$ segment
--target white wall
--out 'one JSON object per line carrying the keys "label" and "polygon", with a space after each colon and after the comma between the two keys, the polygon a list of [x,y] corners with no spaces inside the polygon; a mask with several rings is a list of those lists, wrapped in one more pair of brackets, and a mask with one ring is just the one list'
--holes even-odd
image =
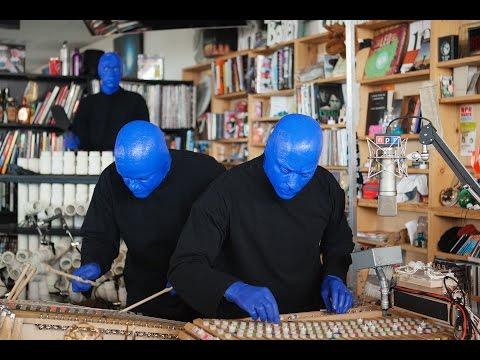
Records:
{"label": "white wall", "polygon": [[[182,80],[182,68],[195,64],[194,55],[194,29],[181,29],[179,30],[169,30],[149,31],[144,33],[144,53],[149,54],[158,54],[164,57],[164,62],[165,80]],[[113,42],[114,38],[121,35],[105,38],[81,49],[80,51],[88,49],[97,49],[105,51],[113,51]]]}

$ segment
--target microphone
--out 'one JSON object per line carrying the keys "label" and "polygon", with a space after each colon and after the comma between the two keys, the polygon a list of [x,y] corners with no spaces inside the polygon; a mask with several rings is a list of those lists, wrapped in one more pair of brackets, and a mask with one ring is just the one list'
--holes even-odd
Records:
{"label": "microphone", "polygon": [[406,153],[406,145],[407,139],[402,140],[399,135],[383,134],[376,134],[373,141],[367,137],[367,143],[369,151],[368,159],[371,160],[369,165],[368,178],[380,175],[380,187],[379,189],[377,215],[392,217],[397,215],[397,203],[396,198],[397,194],[396,187],[396,177],[400,178],[407,174],[407,169],[405,165]]}
{"label": "microphone", "polygon": [[384,157],[381,161],[384,170],[380,173],[380,184],[378,198],[378,205],[377,214],[380,216],[397,216],[397,205],[396,198],[397,194],[396,189],[395,162],[395,157],[396,153],[394,148],[389,147],[383,150]]}

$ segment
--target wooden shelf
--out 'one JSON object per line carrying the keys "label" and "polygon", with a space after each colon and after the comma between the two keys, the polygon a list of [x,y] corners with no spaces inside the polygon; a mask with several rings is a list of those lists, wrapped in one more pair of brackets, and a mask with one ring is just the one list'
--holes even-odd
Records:
{"label": "wooden shelf", "polygon": [[246,143],[248,140],[248,138],[233,138],[229,139],[217,139],[211,141],[222,143]]}
{"label": "wooden shelf", "polygon": [[183,71],[200,72],[207,70],[209,70],[211,67],[212,61],[207,61],[207,62],[183,68]]}
{"label": "wooden shelf", "polygon": [[297,41],[303,44],[320,44],[325,42],[329,40],[329,33],[330,32],[326,31],[325,32],[316,34],[301,38]]}
{"label": "wooden shelf", "polygon": [[410,82],[415,81],[428,80],[430,76],[430,69],[424,69],[426,70],[421,70],[410,72],[403,74],[396,74],[380,77],[369,79],[364,79],[360,81],[360,85],[379,85],[391,83]]}
{"label": "wooden shelf", "polygon": [[293,46],[295,41],[296,40],[288,40],[290,41],[286,41],[274,44],[270,46],[266,46],[261,48],[250,50],[250,53],[254,55],[264,54],[268,54],[274,52],[274,51],[282,48],[288,46]]}
{"label": "wooden shelf", "polygon": [[[419,134],[402,134],[400,139],[417,140],[418,142],[419,138]],[[362,135],[358,135],[358,139],[362,141],[366,141],[368,137],[369,138],[372,140],[374,139],[374,136]]]}
{"label": "wooden shelf", "polygon": [[345,170],[345,171],[349,169],[348,168],[347,166],[321,166],[324,168],[330,171],[337,170],[337,171],[340,170],[340,171]]}
{"label": "wooden shelf", "polygon": [[[429,174],[429,169],[422,169],[412,168],[408,168],[408,173],[411,174]],[[363,167],[359,169],[361,170],[359,171],[364,172],[368,172],[368,168],[364,167]]]}
{"label": "wooden shelf", "polygon": [[402,23],[409,23],[415,20],[373,20],[362,24],[357,24],[356,27],[369,30],[377,30],[385,27],[390,26],[396,25]]}
{"label": "wooden shelf", "polygon": [[453,254],[439,251],[435,251],[434,254],[436,256],[444,258],[451,260],[457,260],[468,261],[468,257],[466,256]]}
{"label": "wooden shelf", "polygon": [[480,302],[480,296],[472,295],[470,295],[470,299],[477,302]]}
{"label": "wooden shelf", "polygon": [[245,91],[241,91],[243,92],[238,92],[225,94],[221,95],[215,95],[214,97],[217,99],[226,100],[230,100],[242,98],[246,98],[247,96],[247,92]]}
{"label": "wooden shelf", "polygon": [[[428,204],[422,203],[412,203],[406,202],[404,203],[398,203],[397,206],[398,211],[405,211],[423,213],[427,213],[428,211]],[[374,208],[378,208],[378,200],[374,199],[357,199],[357,207]]]}
{"label": "wooden shelf", "polygon": [[293,96],[295,93],[295,89],[285,89],[287,90],[282,90],[270,92],[256,94],[252,94],[253,97],[256,98],[267,98],[273,96]]}
{"label": "wooden shelf", "polygon": [[480,103],[480,95],[476,94],[478,95],[473,95],[454,97],[446,98],[442,98],[438,101],[442,104],[457,104],[476,103]]}
{"label": "wooden shelf", "polygon": [[480,55],[476,55],[476,56],[465,57],[463,58],[446,61],[439,62],[437,67],[440,68],[453,68],[463,66],[476,65],[480,65]]}
{"label": "wooden shelf", "polygon": [[480,220],[480,210],[471,210],[463,208],[457,207],[435,207],[430,209],[430,210],[434,215],[442,217],[447,217],[463,219]]}
{"label": "wooden shelf", "polygon": [[365,239],[359,238],[357,236],[356,242],[360,244],[372,246],[376,246],[383,247],[387,246],[387,243],[383,241],[378,241]]}
{"label": "wooden shelf", "polygon": [[324,129],[333,129],[333,128],[337,129],[346,128],[346,124],[344,123],[340,124],[321,124],[321,128]]}
{"label": "wooden shelf", "polygon": [[301,85],[308,84],[313,84],[332,83],[345,83],[346,81],[346,76],[344,75],[340,76],[327,78],[321,78],[308,81],[300,82],[297,83]]}
{"label": "wooden shelf", "polygon": [[275,117],[264,117],[254,118],[253,117],[252,122],[260,122],[277,121],[281,119],[281,117],[279,116]]}
{"label": "wooden shelf", "polygon": [[222,60],[234,58],[237,56],[242,56],[247,55],[252,51],[250,50],[242,50],[240,51],[235,51],[228,54],[216,57],[215,56],[215,60]]}
{"label": "wooden shelf", "polygon": [[418,253],[422,254],[427,255],[427,248],[422,248],[418,247],[408,244],[400,244],[400,246],[402,249],[403,250]]}
{"label": "wooden shelf", "polygon": [[65,131],[65,130],[55,125],[48,125],[32,124],[10,123],[3,123],[1,124],[0,125],[0,129],[10,129],[29,130],[36,131],[61,132]]}

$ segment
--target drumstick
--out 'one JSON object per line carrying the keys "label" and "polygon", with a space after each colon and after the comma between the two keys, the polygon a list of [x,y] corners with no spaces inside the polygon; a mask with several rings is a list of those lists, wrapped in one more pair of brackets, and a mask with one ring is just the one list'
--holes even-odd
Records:
{"label": "drumstick", "polygon": [[48,271],[54,273],[61,276],[64,276],[70,279],[75,280],[80,282],[89,284],[95,287],[99,286],[99,284],[93,281],[84,279],[78,276],[74,275],[64,272],[54,269],[54,268],[47,264],[45,264],[47,272]]}
{"label": "drumstick", "polygon": [[37,272],[37,268],[34,267],[30,272],[27,277],[18,288],[18,289],[14,295],[11,300],[14,301],[16,300],[19,295],[24,289],[27,285],[31,279],[36,273]]}
{"label": "drumstick", "polygon": [[12,299],[20,284],[24,279],[25,276],[27,272],[30,267],[30,265],[31,264],[27,263],[21,273],[14,286],[10,292],[7,298],[7,300],[12,300]]}
{"label": "drumstick", "polygon": [[133,304],[128,307],[121,310],[119,311],[121,312],[125,312],[130,310],[140,305],[153,299],[154,298],[159,296],[172,290],[174,288],[172,287],[168,287],[170,288],[166,288],[148,297]]}

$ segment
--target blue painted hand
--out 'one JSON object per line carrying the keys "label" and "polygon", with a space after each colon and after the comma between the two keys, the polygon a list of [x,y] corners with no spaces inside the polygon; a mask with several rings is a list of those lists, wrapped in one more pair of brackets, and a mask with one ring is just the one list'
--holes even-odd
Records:
{"label": "blue painted hand", "polygon": [[273,295],[269,289],[265,287],[252,286],[239,281],[234,283],[226,290],[224,295],[227,300],[235,303],[244,310],[256,321],[259,317],[261,321],[265,321],[279,323],[280,317],[277,303]]}
{"label": "blue painted hand", "polygon": [[170,169],[171,163],[171,157],[164,138],[163,132],[155,125],[146,121],[140,120],[136,120],[126,124],[120,130],[115,141],[114,156],[117,170],[127,187],[133,194],[136,198],[145,198],[160,185],[166,176]]}
{"label": "blue painted hand", "polygon": [[350,290],[347,288],[342,280],[335,276],[329,275],[324,278],[321,288],[321,295],[324,302],[326,306],[327,312],[332,312],[332,309],[336,311],[337,314],[342,314],[348,311],[352,307],[353,301],[353,296]]}
{"label": "blue painted hand", "polygon": [[312,118],[308,116],[299,114],[290,114],[285,116],[278,122],[268,140],[265,149],[264,170],[278,196],[283,199],[288,200],[297,195],[311,179],[315,173],[322,149],[322,130],[318,123]]}
{"label": "blue painted hand", "polygon": [[101,89],[104,94],[110,95],[116,92],[120,88],[119,84],[123,74],[123,68],[122,61],[120,57],[117,53],[113,52],[107,52],[101,56],[98,66],[98,73],[101,79]]}
{"label": "blue painted hand", "polygon": [[[171,296],[176,296],[177,294],[175,290],[176,289],[171,288],[173,289],[169,292]],[[167,288],[172,287],[172,286],[168,280],[165,286],[165,288]]]}
{"label": "blue painted hand", "polygon": [[[86,280],[96,280],[100,275],[101,270],[99,264],[95,263],[90,263],[82,266],[74,271],[72,275],[78,276]],[[72,280],[72,292],[82,292],[90,290],[92,287],[92,285],[74,280]]]}

